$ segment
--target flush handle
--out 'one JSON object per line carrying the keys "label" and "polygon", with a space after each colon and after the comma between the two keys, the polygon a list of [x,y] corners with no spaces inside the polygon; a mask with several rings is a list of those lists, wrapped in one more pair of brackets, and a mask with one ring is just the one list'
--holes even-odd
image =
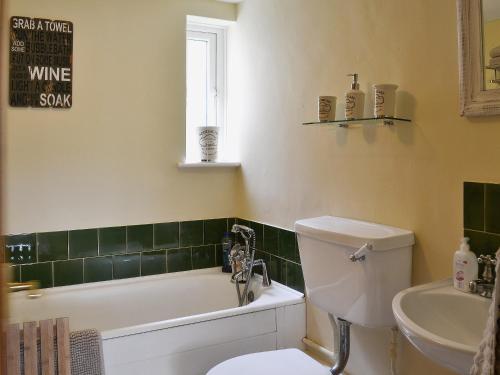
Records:
{"label": "flush handle", "polygon": [[353,261],[351,262],[364,261],[366,258],[366,254],[373,249],[371,244],[366,243],[359,249],[350,255],[349,256],[349,260]]}

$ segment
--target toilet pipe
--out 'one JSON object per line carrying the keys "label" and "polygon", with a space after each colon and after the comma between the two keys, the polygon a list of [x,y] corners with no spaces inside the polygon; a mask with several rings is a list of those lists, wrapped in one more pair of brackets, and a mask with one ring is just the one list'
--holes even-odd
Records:
{"label": "toilet pipe", "polygon": [[339,334],[338,338],[339,344],[339,348],[338,359],[330,370],[331,375],[340,375],[344,369],[347,363],[349,358],[350,344],[350,327],[351,323],[345,320],[338,318],[337,321],[338,322]]}
{"label": "toilet pipe", "polygon": [[[336,363],[338,359],[338,351],[339,347],[338,342],[340,340],[334,340],[334,350],[333,352],[329,350],[323,346],[308,338],[304,337],[302,341],[306,347],[316,353],[334,363]],[[397,358],[398,336],[399,331],[397,327],[391,327],[391,341],[389,347],[390,375],[397,375]],[[334,334],[334,338],[338,337],[338,326],[336,322],[334,317],[329,314],[329,317],[333,328]]]}
{"label": "toilet pipe", "polygon": [[333,333],[333,352],[322,346],[310,339],[306,337],[303,338],[302,341],[307,347],[336,364],[339,359],[340,345],[339,328],[337,322],[337,318],[331,314],[328,314],[329,319],[332,327]]}
{"label": "toilet pipe", "polygon": [[339,327],[338,329],[337,319],[334,315],[329,313],[328,315],[333,332],[333,359],[334,363],[337,363],[339,358],[340,345],[339,341]]}

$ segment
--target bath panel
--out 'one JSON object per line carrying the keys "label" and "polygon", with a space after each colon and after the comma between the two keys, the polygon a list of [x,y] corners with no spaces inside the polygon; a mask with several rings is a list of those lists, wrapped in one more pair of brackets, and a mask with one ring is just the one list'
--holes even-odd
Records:
{"label": "bath panel", "polygon": [[36,299],[29,299],[21,292],[10,295],[10,322],[32,321],[58,317],[70,317],[70,330],[96,328],[102,333],[104,358],[107,375],[163,374],[202,375],[217,363],[237,355],[282,348],[302,347],[301,341],[305,334],[305,303],[303,294],[276,282],[267,288],[262,287],[261,277],[257,274],[250,285],[256,299],[246,306],[238,307],[235,287],[230,281],[230,275],[222,273],[218,267],[199,270],[51,288],[43,290],[43,297]]}

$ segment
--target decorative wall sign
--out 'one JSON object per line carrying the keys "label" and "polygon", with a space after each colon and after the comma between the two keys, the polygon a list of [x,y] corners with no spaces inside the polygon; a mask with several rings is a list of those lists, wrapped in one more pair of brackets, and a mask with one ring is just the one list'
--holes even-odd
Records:
{"label": "decorative wall sign", "polygon": [[11,106],[18,107],[37,107],[70,108],[72,104],[72,64],[73,42],[73,24],[67,21],[63,21],[13,16],[10,21],[9,101]]}

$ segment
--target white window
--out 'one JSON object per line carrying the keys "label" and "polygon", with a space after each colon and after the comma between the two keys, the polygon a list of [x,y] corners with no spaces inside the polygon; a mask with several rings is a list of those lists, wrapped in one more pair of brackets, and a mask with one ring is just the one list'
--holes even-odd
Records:
{"label": "white window", "polygon": [[186,33],[186,162],[199,162],[199,156],[198,135],[195,128],[202,126],[219,126],[219,160],[225,159],[224,148],[226,140],[226,129],[225,125],[226,115],[225,81],[226,71],[225,67],[226,51],[226,28],[188,23]]}

